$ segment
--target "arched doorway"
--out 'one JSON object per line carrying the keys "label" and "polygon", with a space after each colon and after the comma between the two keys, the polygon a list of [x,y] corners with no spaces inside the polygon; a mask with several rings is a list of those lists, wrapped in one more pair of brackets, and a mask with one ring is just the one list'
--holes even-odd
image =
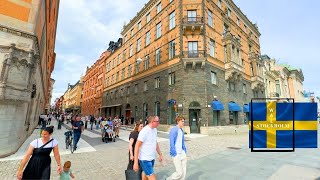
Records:
{"label": "arched doorway", "polygon": [[190,133],[200,133],[200,124],[199,120],[201,113],[200,115],[201,111],[201,107],[199,103],[195,101],[194,101],[190,103],[189,108],[189,119]]}
{"label": "arched doorway", "polygon": [[175,124],[176,112],[176,100],[172,99],[167,101],[168,115],[168,123],[169,125],[174,124]]}
{"label": "arched doorway", "polygon": [[125,119],[126,119],[128,120],[124,122],[130,122],[131,124],[131,108],[130,104],[127,104],[125,108]]}

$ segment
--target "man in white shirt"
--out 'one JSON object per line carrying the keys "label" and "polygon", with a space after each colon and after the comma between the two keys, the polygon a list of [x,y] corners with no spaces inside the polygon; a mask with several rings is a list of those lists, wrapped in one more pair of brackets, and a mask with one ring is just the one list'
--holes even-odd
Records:
{"label": "man in white shirt", "polygon": [[138,161],[139,161],[142,171],[144,172],[142,178],[144,180],[148,179],[149,180],[156,180],[156,176],[155,176],[153,168],[156,155],[156,151],[158,152],[159,156],[159,161],[161,162],[163,158],[159,145],[157,142],[157,129],[156,129],[159,124],[159,120],[158,116],[150,116],[148,119],[148,125],[143,128],[139,133],[139,134],[135,147],[134,165],[133,168],[137,172],[139,168],[138,165]]}

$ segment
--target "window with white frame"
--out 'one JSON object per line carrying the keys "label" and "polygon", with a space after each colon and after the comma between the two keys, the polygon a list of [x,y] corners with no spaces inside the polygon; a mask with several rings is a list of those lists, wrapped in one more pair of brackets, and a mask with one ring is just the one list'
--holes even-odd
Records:
{"label": "window with white frame", "polygon": [[134,33],[134,29],[132,29],[131,32],[131,37],[133,37]]}
{"label": "window with white frame", "polygon": [[146,21],[147,23],[150,22],[151,17],[149,12],[146,16]]}
{"label": "window with white frame", "polygon": [[148,90],[147,81],[144,81],[144,91],[147,91]]}
{"label": "window with white frame", "polygon": [[135,84],[134,89],[134,93],[137,93],[138,91],[138,84]]}
{"label": "window with white frame", "polygon": [[138,30],[140,30],[142,26],[141,20],[138,24]]}
{"label": "window with white frame", "polygon": [[216,73],[212,71],[211,72],[211,83],[216,85],[217,84],[217,80]]}
{"label": "window with white frame", "polygon": [[213,27],[213,20],[212,11],[208,10],[208,25],[212,27]]}
{"label": "window with white frame", "polygon": [[118,64],[122,63],[121,62],[121,56],[122,55],[118,54]]}
{"label": "window with white frame", "polygon": [[141,51],[140,50],[141,39],[139,38],[137,41],[137,52]]}
{"label": "window with white frame", "polygon": [[246,94],[247,92],[246,84],[243,84],[243,93]]}
{"label": "window with white frame", "polygon": [[146,34],[146,46],[150,44],[150,32],[149,30]]}
{"label": "window with white frame", "polygon": [[131,77],[132,71],[132,67],[131,63],[128,67],[128,77]]}
{"label": "window with white frame", "polygon": [[174,40],[170,42],[169,43],[169,59],[172,59],[175,55],[175,41]]}
{"label": "window with white frame", "polygon": [[196,10],[188,10],[187,13],[187,20],[189,23],[196,22],[196,19],[197,15],[195,14],[197,14]]}
{"label": "window with white frame", "polygon": [[210,42],[210,55],[211,57],[215,57],[215,41],[211,39],[210,38],[209,44]]}
{"label": "window with white frame", "polygon": [[231,11],[232,13],[231,8],[230,10],[228,7],[227,12],[228,17],[231,17]]}
{"label": "window with white frame", "polygon": [[130,45],[129,56],[131,57],[133,54],[133,45],[132,44]]}
{"label": "window with white frame", "polygon": [[155,101],[155,106],[154,111],[155,109],[155,115],[159,117],[160,117],[160,103],[158,100],[156,103]]}
{"label": "window with white frame", "polygon": [[146,55],[145,57],[144,66],[144,70],[147,70],[149,67],[149,55]]}
{"label": "window with white frame", "polygon": [[175,83],[175,72],[171,72],[173,73],[169,73],[168,79],[169,83],[169,85],[174,85]]}
{"label": "window with white frame", "polygon": [[222,0],[218,0],[218,7],[221,8],[221,3],[222,5],[221,1]]}
{"label": "window with white frame", "polygon": [[161,36],[161,22],[157,24],[156,27],[156,38],[162,37]]}
{"label": "window with white frame", "polygon": [[158,78],[155,78],[155,84],[154,85],[155,89],[161,88],[160,87],[160,77],[156,77]]}
{"label": "window with white frame", "polygon": [[169,30],[173,29],[174,27],[175,29],[175,11],[173,12],[169,15]]}
{"label": "window with white frame", "polygon": [[125,77],[125,68],[123,68],[122,71],[122,79],[121,77],[122,81]]}
{"label": "window with white frame", "polygon": [[156,65],[160,64],[160,52],[161,54],[160,50],[161,51],[159,47],[156,51],[156,55],[155,62]]}
{"label": "window with white frame", "polygon": [[162,9],[161,1],[157,6],[157,15]]}

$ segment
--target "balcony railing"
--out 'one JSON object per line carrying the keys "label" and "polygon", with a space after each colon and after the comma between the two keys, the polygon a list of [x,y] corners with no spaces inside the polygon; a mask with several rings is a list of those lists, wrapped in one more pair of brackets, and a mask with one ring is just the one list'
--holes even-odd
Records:
{"label": "balcony railing", "polygon": [[203,24],[204,22],[204,21],[203,17],[184,17],[182,21],[184,25],[185,24]]}
{"label": "balcony railing", "polygon": [[204,50],[192,50],[188,51],[183,51],[182,54],[182,58],[202,58],[206,56],[206,54]]}

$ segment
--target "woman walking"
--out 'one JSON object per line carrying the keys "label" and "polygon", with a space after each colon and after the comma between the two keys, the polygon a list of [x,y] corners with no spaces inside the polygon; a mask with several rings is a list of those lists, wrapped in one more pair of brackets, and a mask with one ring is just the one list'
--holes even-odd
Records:
{"label": "woman walking", "polygon": [[129,136],[129,161],[127,169],[133,169],[134,154],[135,144],[136,144],[139,133],[143,128],[143,123],[140,121],[139,120],[136,124],[136,125],[134,129]]}
{"label": "woman walking", "polygon": [[[51,136],[53,132],[53,126],[49,126],[51,127],[46,127],[42,132],[42,137],[31,142],[29,148],[26,153],[22,161],[17,174],[17,177],[19,180],[24,179],[44,179],[49,180],[50,178],[51,166],[51,159],[50,154],[53,149],[54,154],[58,167],[58,173],[60,174],[61,173],[60,156],[58,147],[58,143],[55,139],[51,138]],[[28,163],[24,171],[23,170],[27,162],[29,162]]]}

